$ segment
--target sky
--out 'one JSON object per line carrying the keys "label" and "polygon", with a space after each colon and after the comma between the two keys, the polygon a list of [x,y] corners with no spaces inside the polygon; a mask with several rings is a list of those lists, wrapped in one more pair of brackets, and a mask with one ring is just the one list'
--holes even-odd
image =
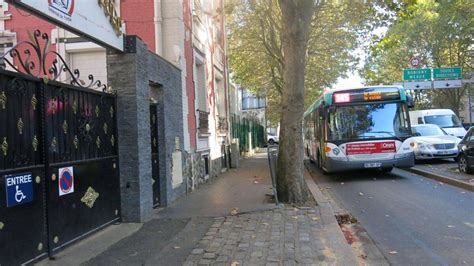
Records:
{"label": "sky", "polygon": [[364,85],[362,79],[356,70],[354,73],[350,72],[348,73],[348,77],[346,78],[339,78],[337,82],[333,87],[335,89],[339,89],[352,88],[359,87]]}
{"label": "sky", "polygon": [[[357,69],[353,72],[346,72],[347,78],[339,78],[337,82],[331,87],[334,89],[340,89],[360,87],[365,85],[361,76],[359,75]],[[365,60],[364,60],[367,56],[367,51],[359,48],[352,52],[357,57],[361,59],[358,64],[358,68],[362,68],[365,64]],[[381,37],[387,33],[388,27],[384,26],[385,27],[380,27],[374,30],[373,34]]]}

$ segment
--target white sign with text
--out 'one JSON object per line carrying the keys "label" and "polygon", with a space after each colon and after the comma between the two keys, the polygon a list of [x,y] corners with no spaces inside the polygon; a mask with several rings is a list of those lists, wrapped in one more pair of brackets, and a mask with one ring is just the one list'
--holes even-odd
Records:
{"label": "white sign with text", "polygon": [[82,36],[102,46],[103,46],[123,51],[123,36],[121,28],[121,21],[114,8],[114,0],[11,0],[13,4],[25,9],[51,22],[72,32]]}

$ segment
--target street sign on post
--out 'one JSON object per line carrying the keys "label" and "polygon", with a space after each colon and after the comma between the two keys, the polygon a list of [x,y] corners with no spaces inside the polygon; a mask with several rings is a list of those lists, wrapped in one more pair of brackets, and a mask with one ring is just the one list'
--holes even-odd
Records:
{"label": "street sign on post", "polygon": [[448,88],[461,88],[462,86],[462,80],[458,80],[435,80],[433,83],[433,88],[445,89]]}
{"label": "street sign on post", "polygon": [[403,72],[403,79],[404,81],[423,80],[431,80],[431,69],[404,69]]}
{"label": "street sign on post", "polygon": [[404,82],[403,85],[406,90],[418,90],[427,89],[431,89],[431,81],[414,81],[410,82]]}
{"label": "street sign on post", "polygon": [[434,79],[457,79],[462,77],[462,68],[460,67],[451,67],[449,68],[435,68],[433,69],[433,73]]}

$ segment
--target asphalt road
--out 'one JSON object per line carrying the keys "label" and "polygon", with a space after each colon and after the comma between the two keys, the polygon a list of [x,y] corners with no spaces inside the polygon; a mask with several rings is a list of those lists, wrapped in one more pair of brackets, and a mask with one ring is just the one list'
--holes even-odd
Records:
{"label": "asphalt road", "polygon": [[[324,175],[317,170],[310,172],[323,191],[329,195],[340,207],[348,211],[356,217],[369,234],[388,261],[394,265],[474,265],[474,193],[397,169],[388,174],[377,172],[352,172],[348,174],[342,174]],[[312,170],[316,169],[312,164]]]}

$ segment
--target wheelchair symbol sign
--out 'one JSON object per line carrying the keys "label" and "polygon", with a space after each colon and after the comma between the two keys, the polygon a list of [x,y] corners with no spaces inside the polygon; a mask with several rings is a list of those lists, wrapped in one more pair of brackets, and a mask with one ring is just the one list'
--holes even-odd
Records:
{"label": "wheelchair symbol sign", "polygon": [[18,205],[24,204],[33,201],[33,184],[32,173],[23,173],[21,174],[9,175],[5,176],[6,193],[7,203],[7,207],[12,207]]}

